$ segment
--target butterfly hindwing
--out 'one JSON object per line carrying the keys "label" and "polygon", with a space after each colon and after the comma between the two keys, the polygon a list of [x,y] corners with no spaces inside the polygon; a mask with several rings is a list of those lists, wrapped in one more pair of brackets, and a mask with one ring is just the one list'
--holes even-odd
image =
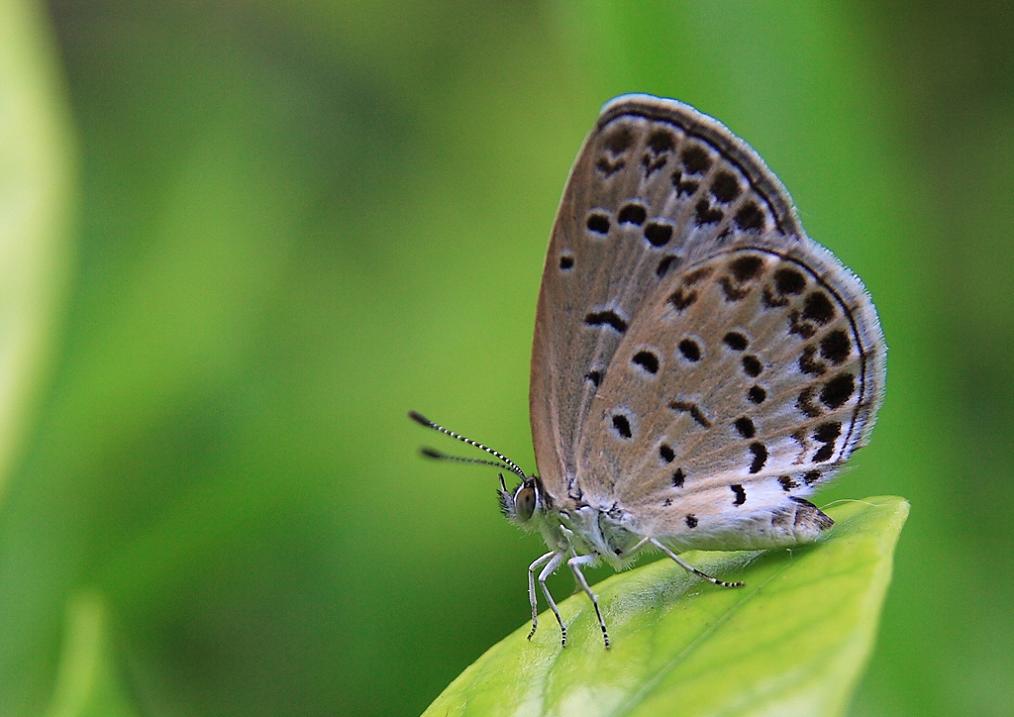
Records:
{"label": "butterfly hindwing", "polygon": [[[605,494],[629,512],[635,531],[653,536],[728,533],[734,526],[753,522],[791,506],[831,476],[868,435],[882,393],[884,370],[883,340],[872,304],[860,283],[829,252],[805,237],[789,242],[779,235],[761,237],[739,236],[690,265],[638,311],[614,356],[609,375],[593,399],[578,451],[577,466],[586,492]],[[653,373],[644,369],[644,355],[650,355]],[[696,516],[696,526],[686,526],[687,514]],[[622,416],[623,431],[617,430],[615,416]]]}

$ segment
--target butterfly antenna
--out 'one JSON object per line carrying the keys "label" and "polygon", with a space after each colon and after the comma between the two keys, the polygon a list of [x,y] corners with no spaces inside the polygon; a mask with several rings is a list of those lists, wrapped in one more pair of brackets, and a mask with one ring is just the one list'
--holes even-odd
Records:
{"label": "butterfly antenna", "polygon": [[502,462],[477,458],[472,458],[456,456],[447,454],[428,447],[424,447],[419,450],[422,456],[432,459],[468,464],[485,465],[510,470],[508,466]]}
{"label": "butterfly antenna", "polygon": [[486,452],[499,460],[502,465],[480,459],[459,458],[454,456],[450,456],[431,449],[422,448],[424,456],[442,460],[451,460],[460,462],[483,463],[505,467],[523,480],[529,480],[522,469],[512,460],[500,452],[492,448],[444,427],[428,419],[415,411],[411,411],[407,414],[411,419],[426,427],[437,431]]}

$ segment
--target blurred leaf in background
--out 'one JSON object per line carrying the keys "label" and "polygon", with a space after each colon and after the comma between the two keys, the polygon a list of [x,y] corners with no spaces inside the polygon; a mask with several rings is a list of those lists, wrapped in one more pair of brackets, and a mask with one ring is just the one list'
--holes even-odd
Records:
{"label": "blurred leaf in background", "polygon": [[[37,705],[47,693],[54,663],[53,627],[61,620],[60,597],[53,594],[53,585],[67,567],[59,557],[17,548],[43,544],[61,528],[51,522],[46,495],[28,506],[9,496],[24,489],[27,479],[16,477],[39,412],[40,397],[49,381],[72,251],[70,231],[73,202],[74,154],[61,74],[43,10],[33,3],[14,0],[0,4],[0,616],[0,714],[30,714],[23,696],[30,694]],[[28,513],[20,528],[9,517],[21,505]]]}
{"label": "blurred leaf in background", "polygon": [[120,680],[111,651],[108,616],[100,595],[84,592],[73,597],[68,605],[64,644],[57,671],[53,695],[48,709],[45,713],[46,717],[131,717],[137,714]]}
{"label": "blurred leaf in background", "polygon": [[[493,443],[533,468],[527,413],[528,352],[545,244],[568,168],[604,99],[641,90],[679,98],[720,119],[756,147],[793,193],[809,232],[862,275],[877,304],[891,348],[887,400],[871,445],[821,500],[891,492],[913,502],[876,648],[851,711],[863,714],[1002,714],[1011,701],[1011,659],[1013,586],[995,578],[1012,543],[1003,512],[1014,496],[1006,452],[1014,421],[1009,345],[1014,345],[1014,309],[1008,297],[1012,102],[1009,10],[1003,4],[834,5],[814,3],[335,3],[97,1],[32,4],[5,4],[2,100],[31,115],[2,151],[3,207],[35,177],[40,207],[22,240],[4,224],[0,245],[36,258],[31,271],[0,266],[3,301],[30,285],[51,303],[16,313],[29,357],[57,345],[55,367],[23,357],[0,380],[17,395],[0,406],[7,465],[0,523],[0,715],[36,715],[52,703],[68,606],[82,590],[101,596],[114,663],[138,712],[159,715],[293,715],[418,713],[469,663],[524,619],[525,568],[540,547],[496,516],[493,474],[421,463],[405,409],[416,408]],[[81,208],[72,256],[61,223],[74,204]],[[52,313],[71,256],[71,287],[62,313]],[[79,159],[69,149],[62,106],[70,106]],[[67,197],[69,168],[77,166],[79,195]]]}
{"label": "blurred leaf in background", "polygon": [[55,316],[64,292],[70,251],[69,228],[72,197],[71,180],[73,163],[68,119],[53,49],[45,29],[45,19],[34,4],[17,0],[0,6],[0,497],[2,501],[11,465],[27,432],[38,382],[45,377],[56,328]]}

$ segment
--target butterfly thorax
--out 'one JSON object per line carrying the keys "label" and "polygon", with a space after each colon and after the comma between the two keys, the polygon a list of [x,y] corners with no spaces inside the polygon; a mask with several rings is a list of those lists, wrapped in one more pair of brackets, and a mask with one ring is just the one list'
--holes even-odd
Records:
{"label": "butterfly thorax", "polygon": [[542,513],[539,528],[550,549],[585,555],[592,553],[599,555],[601,559],[617,570],[624,568],[632,560],[631,549],[641,538],[625,526],[627,515],[619,506],[596,507],[588,504],[578,504],[566,507],[553,506]]}

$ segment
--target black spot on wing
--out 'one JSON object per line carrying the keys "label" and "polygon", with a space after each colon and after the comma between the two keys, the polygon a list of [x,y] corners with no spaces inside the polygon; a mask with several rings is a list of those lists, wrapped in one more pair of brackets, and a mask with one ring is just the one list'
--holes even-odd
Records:
{"label": "black spot on wing", "polygon": [[672,462],[675,457],[675,452],[669,444],[662,443],[659,447],[659,454],[662,461],[667,464]]}
{"label": "black spot on wing", "polygon": [[839,329],[830,332],[820,340],[820,350],[822,357],[834,364],[841,364],[847,359],[851,351],[851,343],[845,331]]}
{"label": "black spot on wing", "polygon": [[808,386],[801,391],[797,399],[796,406],[805,416],[812,418],[820,415],[821,409],[813,403],[815,390],[813,386]]}
{"label": "black spot on wing", "polygon": [[749,450],[752,455],[752,460],[749,470],[751,474],[759,473],[763,468],[766,462],[768,456],[768,452],[765,445],[759,442],[754,442],[749,445]]}
{"label": "black spot on wing", "polygon": [[652,351],[642,350],[635,354],[631,359],[632,363],[644,371],[653,375],[657,373],[659,369],[659,359]]}
{"label": "black spot on wing", "polygon": [[801,320],[800,312],[797,309],[789,312],[788,316],[789,330],[789,334],[796,334],[805,339],[811,338],[816,332],[816,328],[812,322]]}
{"label": "black spot on wing", "polygon": [[649,137],[647,145],[654,154],[662,154],[674,150],[674,139],[668,132],[661,130],[655,130]]}
{"label": "black spot on wing", "polygon": [[727,332],[723,339],[724,344],[734,351],[742,351],[746,349],[748,345],[748,340],[744,335],[738,332]]}
{"label": "black spot on wing", "polygon": [[633,134],[629,127],[620,124],[616,129],[612,130],[604,139],[605,148],[614,155],[618,155],[630,148],[634,140]]}
{"label": "black spot on wing", "polygon": [[831,409],[836,409],[846,403],[855,391],[854,377],[848,373],[843,373],[833,378],[824,385],[820,392],[820,399],[823,404]]}
{"label": "black spot on wing", "polygon": [[822,362],[815,359],[817,348],[811,345],[807,345],[804,349],[799,359],[798,364],[799,368],[803,373],[816,376],[823,375],[827,369],[826,365]]}
{"label": "black spot on wing", "polygon": [[687,338],[682,340],[678,346],[679,351],[686,360],[690,362],[698,362],[701,358],[701,350],[698,343],[691,339]]}
{"label": "black spot on wing", "polygon": [[625,224],[642,225],[646,219],[647,215],[645,208],[638,204],[634,203],[630,203],[622,207],[616,218],[620,224]]}
{"label": "black spot on wing", "polygon": [[835,441],[840,435],[842,426],[841,422],[826,422],[819,425],[814,429],[813,434],[814,439],[822,443],[827,443]]}
{"label": "black spot on wing", "polygon": [[833,455],[836,441],[841,434],[842,424],[836,421],[829,421],[818,425],[813,431],[812,435],[815,440],[823,445],[816,451],[813,457],[813,462],[823,462],[831,459]]}
{"label": "black spot on wing", "polygon": [[816,291],[811,293],[806,297],[802,316],[804,320],[812,321],[822,325],[828,323],[834,317],[835,311],[833,304],[823,292]]}
{"label": "black spot on wing", "polygon": [[706,151],[698,145],[690,144],[682,153],[681,158],[684,166],[690,173],[699,174],[706,172],[711,167],[711,161]]}
{"label": "black spot on wing", "polygon": [[776,271],[774,275],[776,289],[780,294],[789,295],[796,295],[802,292],[805,287],[806,283],[805,277],[799,272],[794,269],[787,268],[783,268]]}
{"label": "black spot on wing", "polygon": [[739,183],[733,175],[726,171],[720,171],[716,175],[711,187],[711,192],[714,197],[723,203],[727,203],[735,199],[742,192]]}
{"label": "black spot on wing", "polygon": [[596,169],[607,179],[619,172],[625,167],[626,163],[622,159],[612,160],[606,157],[600,157],[596,163]]}
{"label": "black spot on wing", "polygon": [[698,297],[697,292],[683,287],[680,287],[669,296],[668,303],[678,311],[683,311],[694,303]]}
{"label": "black spot on wing", "polygon": [[588,216],[586,224],[588,230],[594,233],[602,235],[608,234],[610,227],[609,217],[605,214],[597,212],[593,212]]}
{"label": "black spot on wing", "polygon": [[650,222],[644,226],[644,237],[652,247],[661,247],[666,245],[671,239],[673,235],[673,227],[669,225],[655,222]]}
{"label": "black spot on wing", "polygon": [[756,377],[762,372],[762,364],[756,356],[748,355],[743,357],[741,361],[744,372],[751,377]]}
{"label": "black spot on wing", "polygon": [[615,432],[621,439],[630,439],[632,436],[632,432],[629,420],[627,417],[621,414],[614,414],[612,417],[612,425]]}
{"label": "black spot on wing", "polygon": [[658,278],[662,278],[679,265],[681,260],[679,256],[675,255],[667,255],[660,260],[656,268],[656,275]]}
{"label": "black spot on wing", "polygon": [[827,461],[833,456],[834,448],[834,444],[824,444],[815,453],[812,460],[816,463]]}
{"label": "black spot on wing", "polygon": [[678,413],[688,413],[696,423],[703,427],[707,428],[711,426],[711,421],[706,418],[700,409],[695,403],[677,400],[669,404],[670,409]]}
{"label": "black spot on wing", "polygon": [[695,216],[698,224],[702,225],[713,224],[720,222],[724,216],[722,211],[712,207],[706,199],[700,199],[695,206]]}
{"label": "black spot on wing", "polygon": [[747,255],[734,260],[728,265],[737,282],[744,282],[754,278],[758,275],[763,267],[763,261],[759,256]]}
{"label": "black spot on wing", "polygon": [[756,431],[753,421],[749,418],[744,416],[735,420],[733,424],[740,436],[744,438],[750,438],[754,437]]}
{"label": "black spot on wing", "polygon": [[684,285],[689,286],[693,286],[708,278],[714,271],[712,267],[705,266],[688,273],[683,280]]}
{"label": "black spot on wing", "polygon": [[748,285],[743,285],[735,283],[730,277],[726,276],[721,278],[719,283],[724,295],[726,301],[731,302],[739,301],[743,299],[749,294],[750,288]]}
{"label": "black spot on wing", "polygon": [[593,312],[586,315],[585,319],[585,323],[590,326],[597,327],[607,326],[615,331],[619,333],[624,333],[627,328],[627,323],[614,311],[608,310],[597,312]]}
{"label": "black spot on wing", "polygon": [[691,196],[696,193],[699,187],[699,182],[691,180],[685,180],[683,174],[680,170],[676,170],[671,174],[672,185],[678,196]]}
{"label": "black spot on wing", "polygon": [[763,230],[764,226],[764,214],[755,202],[747,202],[736,214],[734,219],[737,225],[744,230]]}

